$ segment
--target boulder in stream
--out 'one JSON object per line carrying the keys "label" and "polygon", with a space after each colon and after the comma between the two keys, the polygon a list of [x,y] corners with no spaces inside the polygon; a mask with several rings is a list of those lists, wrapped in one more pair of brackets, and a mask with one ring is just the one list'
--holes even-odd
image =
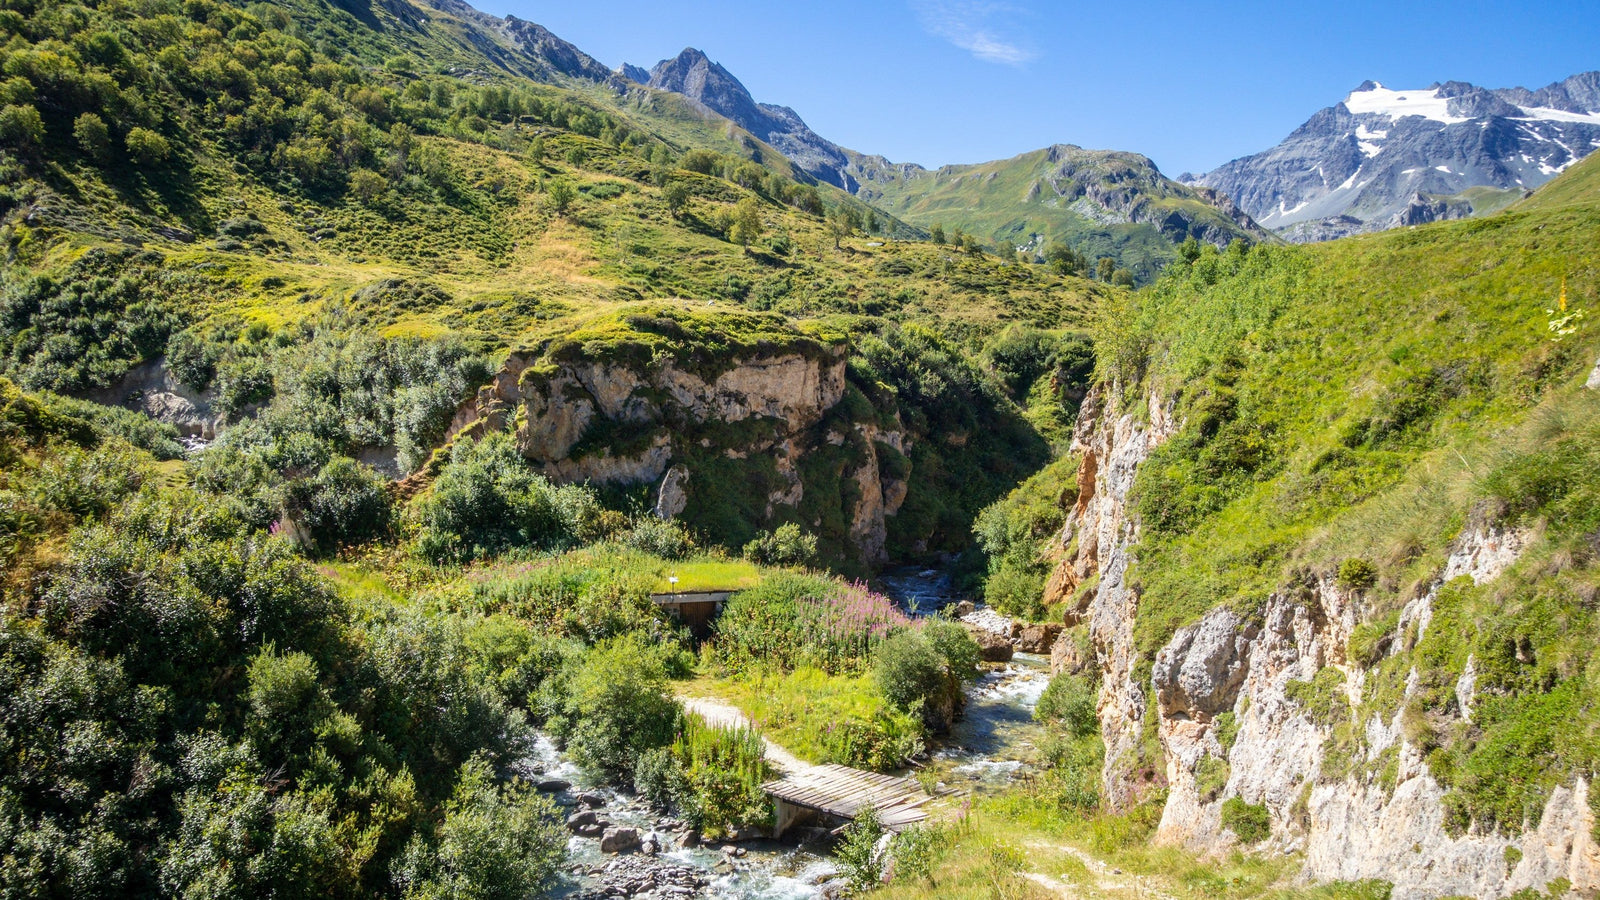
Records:
{"label": "boulder in stream", "polygon": [[978,646],[980,659],[987,662],[1005,662],[1012,659],[1014,652],[1014,647],[1009,639],[993,631],[983,628],[968,625],[968,630]]}
{"label": "boulder in stream", "polygon": [[639,848],[642,842],[640,834],[636,828],[628,827],[615,827],[606,831],[600,838],[600,851],[607,853],[624,853],[631,852]]}

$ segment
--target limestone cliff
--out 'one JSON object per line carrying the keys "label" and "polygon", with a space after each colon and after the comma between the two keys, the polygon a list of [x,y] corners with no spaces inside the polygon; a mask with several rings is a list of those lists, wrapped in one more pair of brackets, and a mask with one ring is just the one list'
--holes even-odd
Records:
{"label": "limestone cliff", "polygon": [[735,545],[748,537],[731,531],[795,521],[846,550],[855,562],[869,567],[884,560],[888,518],[896,514],[908,491],[903,473],[891,473],[879,454],[887,447],[902,454],[910,443],[893,414],[884,414],[863,401],[846,378],[846,344],[797,340],[787,345],[775,341],[710,360],[609,352],[589,344],[511,354],[490,384],[459,411],[451,433],[472,436],[489,429],[511,428],[523,454],[555,482],[617,486],[652,485],[657,514],[676,517]]}
{"label": "limestone cliff", "polygon": [[[1102,790],[1117,808],[1166,795],[1157,839],[1207,855],[1228,852],[1240,843],[1222,814],[1229,801],[1266,808],[1272,834],[1253,851],[1300,854],[1308,881],[1380,879],[1394,884],[1394,898],[1500,897],[1565,881],[1581,892],[1600,890],[1600,857],[1585,777],[1560,784],[1521,829],[1450,828],[1448,790],[1430,771],[1427,753],[1406,721],[1407,702],[1419,691],[1417,668],[1400,677],[1403,687],[1387,708],[1373,714],[1371,680],[1384,662],[1416,644],[1434,618],[1435,602],[1447,585],[1490,583],[1517,562],[1533,535],[1477,514],[1455,538],[1437,575],[1387,624],[1365,659],[1352,659],[1352,633],[1370,617],[1360,590],[1342,585],[1332,572],[1302,571],[1272,594],[1258,613],[1220,607],[1176,632],[1152,660],[1139,660],[1133,636],[1141,598],[1128,573],[1137,562],[1139,527],[1127,501],[1138,467],[1177,427],[1160,396],[1145,397],[1150,421],[1141,422],[1097,390],[1084,406],[1072,447],[1081,457],[1077,495],[1060,538],[1058,564],[1047,589],[1050,601],[1064,604],[1066,623],[1088,632],[1089,659],[1068,631],[1053,653],[1057,669],[1099,671],[1099,714],[1106,751]],[[1439,733],[1472,718],[1476,686],[1470,657],[1452,702],[1428,711],[1430,729]]]}

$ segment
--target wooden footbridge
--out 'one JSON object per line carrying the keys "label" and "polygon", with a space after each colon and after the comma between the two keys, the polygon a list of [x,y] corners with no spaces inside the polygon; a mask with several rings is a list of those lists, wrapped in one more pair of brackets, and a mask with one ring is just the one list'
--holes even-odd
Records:
{"label": "wooden footbridge", "polygon": [[808,815],[821,815],[849,821],[867,807],[875,809],[880,822],[887,831],[899,832],[928,817],[921,807],[931,799],[914,780],[867,772],[840,765],[822,765],[808,768],[762,785],[762,790],[775,800],[774,838],[780,837],[787,828]]}

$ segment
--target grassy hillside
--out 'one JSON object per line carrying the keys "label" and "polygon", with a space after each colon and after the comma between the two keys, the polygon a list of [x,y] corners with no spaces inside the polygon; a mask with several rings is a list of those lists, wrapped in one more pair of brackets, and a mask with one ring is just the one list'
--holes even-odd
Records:
{"label": "grassy hillside", "polygon": [[[484,56],[462,34],[488,39],[470,23],[407,5],[372,7],[360,16],[318,4],[159,6],[128,17],[116,3],[89,9],[29,2],[0,24],[7,39],[3,183],[9,270],[60,271],[90,245],[134,243],[162,253],[170,269],[191,273],[214,301],[198,312],[225,311],[275,327],[319,311],[363,286],[396,278],[425,279],[440,291],[380,317],[391,333],[430,335],[456,331],[487,345],[511,346],[529,322],[616,300],[679,296],[773,308],[795,315],[860,312],[986,323],[1012,317],[1051,323],[1070,316],[1098,291],[1087,283],[928,247],[836,236],[823,214],[838,206],[853,210],[857,230],[869,211],[846,194],[797,183],[786,160],[721,119],[709,120],[673,95],[558,77],[561,87],[520,77],[517,54],[504,47]],[[754,224],[729,235],[741,200],[752,201]],[[877,215],[881,230],[896,228],[889,216]]]}
{"label": "grassy hillside", "polygon": [[[931,370],[959,371],[981,420],[1014,418],[1010,404],[1035,404],[1034,426],[1058,434],[1068,410],[1054,391],[1030,400],[1030,383],[997,390],[981,350],[1009,326],[1058,329],[1079,322],[1113,287],[976,251],[893,237],[910,229],[841,192],[807,183],[782,157],[724,120],[690,108],[681,97],[609,81],[509,25],[451,3],[339,7],[306,1],[248,6],[203,1],[82,7],[53,2],[16,3],[1,16],[0,239],[8,259],[0,278],[0,354],[22,386],[118,400],[124,372],[161,360],[189,390],[215,393],[217,411],[235,423],[258,413],[276,442],[308,427],[337,456],[396,451],[402,469],[417,465],[504,351],[544,345],[585,322],[652,300],[712,313],[731,308],[774,312],[794,320],[868,316],[849,330],[862,336],[928,326],[912,365],[887,350],[862,365],[887,380],[864,383],[869,392],[927,399],[942,396]],[[958,464],[941,476],[966,493],[978,482],[991,494],[1009,485],[962,478]],[[938,503],[928,509],[948,535],[966,532]],[[935,423],[969,410],[964,403],[921,418]],[[903,544],[922,542],[929,530],[913,524]]]}
{"label": "grassy hillside", "polygon": [[[1141,596],[1135,636],[1146,666],[1176,629],[1220,604],[1256,616],[1268,595],[1315,573],[1334,573],[1363,592],[1367,617],[1350,649],[1356,664],[1374,667],[1359,708],[1334,708],[1337,722],[1360,723],[1408,704],[1409,739],[1428,750],[1431,771],[1449,788],[1450,828],[1514,829],[1540,808],[1552,787],[1600,766],[1594,648],[1588,640],[1596,584],[1596,395],[1583,385],[1600,352],[1593,316],[1600,303],[1600,268],[1591,249],[1600,228],[1600,164],[1589,160],[1510,210],[1491,217],[1342,240],[1318,246],[1209,250],[1170,272],[1100,330],[1100,367],[1125,406],[1139,412],[1149,390],[1174,405],[1181,429],[1142,465],[1133,492],[1142,529],[1134,574]],[[1400,609],[1440,571],[1449,543],[1470,524],[1527,530],[1533,543],[1510,573],[1485,587],[1450,585],[1425,639],[1389,643]],[[1471,653],[1476,662],[1480,703],[1470,724],[1435,730]],[[995,511],[988,530],[1024,531],[1047,487],[1034,486]],[[1357,758],[1363,736],[1355,726],[1338,730],[1338,759]],[[1406,702],[1401,687],[1414,666],[1426,689]]]}
{"label": "grassy hillside", "polygon": [[1269,237],[1240,213],[1231,217],[1225,210],[1226,201],[1165,178],[1147,158],[1131,153],[1086,150],[1062,144],[1004,160],[972,165],[946,166],[932,172],[915,166],[893,166],[871,158],[858,158],[859,197],[923,228],[962,229],[988,244],[1042,255],[1051,243],[1063,243],[1086,259],[1091,269],[1100,258],[1109,258],[1139,283],[1149,282],[1176,256],[1176,245],[1191,237],[1223,246],[1236,237],[1255,242]]}

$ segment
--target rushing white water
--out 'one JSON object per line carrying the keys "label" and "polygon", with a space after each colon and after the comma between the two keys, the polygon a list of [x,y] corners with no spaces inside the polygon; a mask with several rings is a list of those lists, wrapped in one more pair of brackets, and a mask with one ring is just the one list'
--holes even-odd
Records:
{"label": "rushing white water", "polygon": [[[839,872],[822,845],[791,846],[770,841],[742,842],[737,855],[720,845],[678,848],[673,823],[628,794],[593,784],[541,734],[523,765],[531,778],[570,781],[571,789],[551,794],[570,809],[577,809],[577,794],[599,799],[598,815],[617,826],[637,828],[642,836],[656,838],[664,849],[656,856],[602,854],[598,839],[573,836],[569,841],[567,866],[556,896],[581,900],[620,890],[626,895],[649,898],[700,897],[722,900],[816,900],[838,881]],[[935,760],[947,761],[946,787],[962,791],[985,792],[1000,789],[1028,771],[1033,762],[1039,729],[1031,715],[1050,679],[1047,658],[1018,653],[1009,664],[986,672],[967,688],[966,712],[949,735],[932,749]],[[882,578],[892,597],[910,612],[927,616],[956,599],[948,577],[935,570],[904,570]]]}

